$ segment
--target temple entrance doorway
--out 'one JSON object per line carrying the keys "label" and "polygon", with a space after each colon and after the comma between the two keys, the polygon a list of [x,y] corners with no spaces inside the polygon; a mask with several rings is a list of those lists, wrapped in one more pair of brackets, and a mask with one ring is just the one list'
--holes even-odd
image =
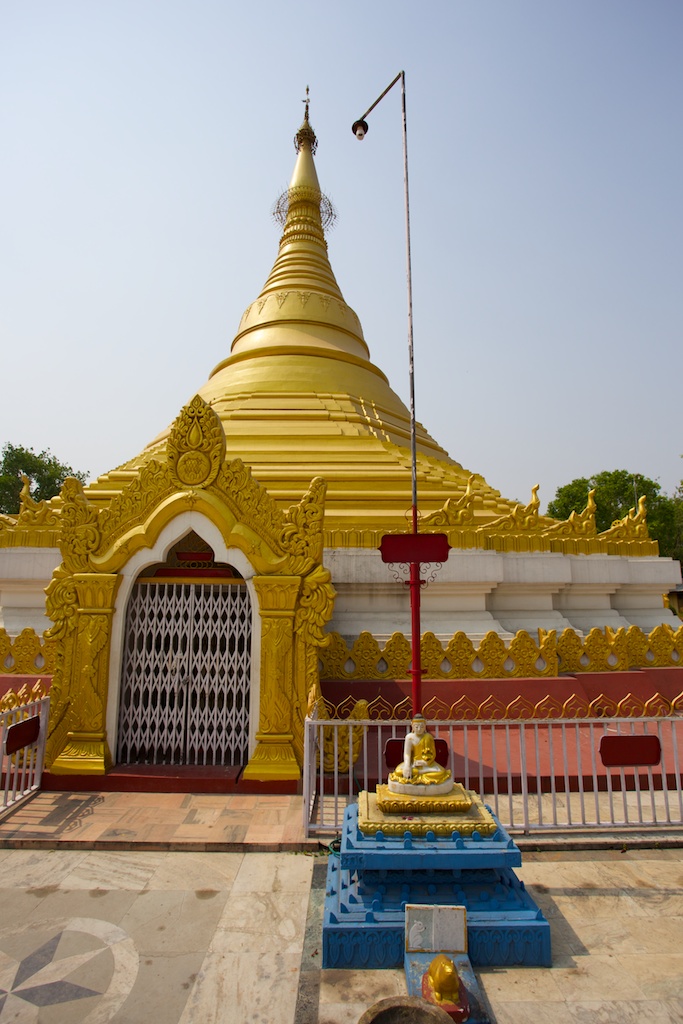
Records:
{"label": "temple entrance doorway", "polygon": [[248,757],[252,608],[246,584],[232,566],[215,563],[212,550],[194,533],[176,544],[164,564],[150,567],[135,581],[127,607],[120,693],[117,762],[121,764],[215,765],[244,765]]}

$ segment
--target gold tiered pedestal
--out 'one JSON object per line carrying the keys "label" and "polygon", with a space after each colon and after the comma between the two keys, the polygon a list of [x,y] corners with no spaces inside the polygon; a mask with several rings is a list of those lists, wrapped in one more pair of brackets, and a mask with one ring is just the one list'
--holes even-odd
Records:
{"label": "gold tiered pedestal", "polygon": [[463,837],[470,837],[476,832],[482,836],[492,836],[498,828],[497,823],[476,792],[465,790],[461,784],[455,783],[451,793],[434,797],[422,795],[409,796],[391,793],[386,785],[378,785],[375,794],[364,790],[358,796],[358,830],[366,835],[375,835],[379,832],[388,837],[403,836],[407,830],[414,836],[424,836],[431,832],[436,836],[449,836],[456,831]]}

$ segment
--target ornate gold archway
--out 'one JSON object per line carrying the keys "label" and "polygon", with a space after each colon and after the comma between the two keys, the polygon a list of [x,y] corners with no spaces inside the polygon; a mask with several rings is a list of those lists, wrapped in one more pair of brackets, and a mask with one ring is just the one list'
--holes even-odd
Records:
{"label": "ornate gold archway", "polygon": [[298,779],[303,758],[303,730],[307,693],[318,677],[318,649],[327,642],[323,631],[333,612],[334,594],[329,572],[322,566],[325,481],[316,477],[299,503],[283,512],[240,460],[225,461],[225,436],[219,418],[198,395],[181,411],[171,430],[164,454],[146,464],[117,497],[104,509],[88,501],[78,480],[68,479],[62,490],[60,547],[63,560],[47,589],[47,611],[54,624],[49,634],[58,642],[46,763],[53,774],[104,774],[112,765],[106,722],[113,616],[123,568],[131,557],[144,548],[152,548],[163,529],[180,513],[198,511],[218,528],[228,548],[239,548],[254,569],[253,583],[261,620],[260,692],[256,745],[243,776],[253,780]]}

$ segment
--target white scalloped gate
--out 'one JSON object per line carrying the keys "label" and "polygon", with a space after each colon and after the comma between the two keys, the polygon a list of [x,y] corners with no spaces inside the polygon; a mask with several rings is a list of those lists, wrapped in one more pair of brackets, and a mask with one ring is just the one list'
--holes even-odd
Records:
{"label": "white scalloped gate", "polygon": [[142,763],[200,765],[237,765],[247,763],[249,726],[249,691],[251,660],[251,604],[245,584],[139,581],[135,584],[128,604],[122,668],[117,763]]}

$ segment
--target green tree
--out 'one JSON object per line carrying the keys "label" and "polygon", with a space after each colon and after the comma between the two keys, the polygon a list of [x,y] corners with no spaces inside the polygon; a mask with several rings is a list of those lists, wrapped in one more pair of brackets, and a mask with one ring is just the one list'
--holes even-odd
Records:
{"label": "green tree", "polygon": [[567,519],[572,511],[580,512],[586,507],[588,492],[595,489],[596,515],[596,526],[599,533],[610,528],[613,522],[624,517],[643,494],[647,500],[647,519],[650,536],[658,541],[661,554],[681,560],[683,556],[683,482],[672,497],[663,493],[660,484],[650,478],[624,470],[602,471],[589,478],[578,478],[558,488],[555,497],[548,505],[548,514],[558,519]]}
{"label": "green tree", "polygon": [[31,497],[37,501],[48,499],[58,494],[67,476],[74,476],[84,484],[87,478],[87,473],[75,471],[72,467],[61,463],[47,450],[37,453],[32,450],[6,443],[2,449],[0,460],[0,512],[14,514],[18,512],[20,505],[21,473],[29,477]]}

